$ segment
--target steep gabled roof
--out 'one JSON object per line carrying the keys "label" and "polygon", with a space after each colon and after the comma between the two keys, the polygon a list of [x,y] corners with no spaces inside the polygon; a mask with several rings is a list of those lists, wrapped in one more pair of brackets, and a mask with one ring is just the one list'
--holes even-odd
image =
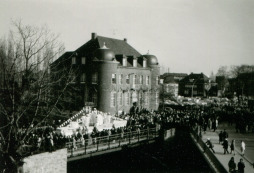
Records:
{"label": "steep gabled roof", "polygon": [[73,55],[74,52],[70,51],[68,51],[63,54],[57,59],[52,63],[51,64],[51,65],[55,65],[63,63],[63,62]]}
{"label": "steep gabled roof", "polygon": [[122,54],[128,56],[133,56],[138,57],[142,55],[137,51],[125,41],[123,40],[121,40],[110,38],[99,36],[98,35],[96,39],[97,39],[100,46],[102,47],[104,43],[105,43],[107,47],[111,49],[115,54],[115,55]]}
{"label": "steep gabled roof", "polygon": [[[133,56],[137,57],[141,57],[142,56],[140,53],[127,43],[127,41],[116,39],[100,36],[96,36],[96,38],[90,40],[74,51],[75,52],[79,55],[77,56],[84,56],[88,58],[90,58],[94,57],[94,52],[99,48],[103,47],[103,46],[105,42],[106,47],[110,49],[114,52],[115,55],[124,55],[128,57]],[[58,60],[64,58],[61,56],[55,61],[60,61]],[[70,52],[67,52],[63,55],[66,55]]]}
{"label": "steep gabled roof", "polygon": [[208,82],[209,80],[209,78],[205,75],[203,73],[197,74],[191,73],[191,74],[187,76],[181,80],[180,81],[180,82],[184,82],[187,83],[191,81],[189,80],[195,80],[193,81],[198,80],[197,82]]}

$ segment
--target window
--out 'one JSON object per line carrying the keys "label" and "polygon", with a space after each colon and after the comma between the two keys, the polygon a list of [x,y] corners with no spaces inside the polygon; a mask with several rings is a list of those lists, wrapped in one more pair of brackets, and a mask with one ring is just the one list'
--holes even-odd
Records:
{"label": "window", "polygon": [[130,105],[130,96],[129,92],[126,92],[125,95],[125,105]]}
{"label": "window", "polygon": [[148,105],[148,98],[149,100],[148,96],[148,92],[145,92],[144,95],[144,101],[145,105]]}
{"label": "window", "polygon": [[80,63],[85,64],[86,64],[86,57],[82,57],[82,62]]}
{"label": "window", "polygon": [[159,104],[159,92],[156,92],[155,95],[155,103],[158,104]]}
{"label": "window", "polygon": [[73,72],[70,76],[70,81],[71,83],[75,83],[76,77],[76,76]]}
{"label": "window", "polygon": [[72,57],[72,64],[76,64],[76,57]]}
{"label": "window", "polygon": [[112,84],[116,84],[116,74],[112,74]]}
{"label": "window", "polygon": [[143,100],[144,100],[142,92],[139,92],[139,104],[142,108],[143,104]]}
{"label": "window", "polygon": [[111,104],[110,102],[111,107],[115,107],[116,105],[116,92],[111,92]]}
{"label": "window", "polygon": [[121,91],[119,94],[119,105],[123,105],[123,93]]}
{"label": "window", "polygon": [[137,67],[137,59],[133,59],[133,67]]}
{"label": "window", "polygon": [[157,76],[156,79],[156,86],[158,84],[159,86],[159,80],[160,82],[159,78],[161,77]]}
{"label": "window", "polygon": [[93,105],[97,105],[97,93],[95,92],[93,92],[92,97],[92,102],[95,104]]}
{"label": "window", "polygon": [[143,84],[143,76],[141,74],[140,79],[140,84]]}
{"label": "window", "polygon": [[147,66],[147,60],[143,60],[143,67],[146,68]]}
{"label": "window", "polygon": [[82,73],[80,80],[81,83],[85,83],[86,81],[86,74],[84,73]]}
{"label": "window", "polygon": [[137,84],[137,75],[134,75],[133,78],[133,84]]}
{"label": "window", "polygon": [[96,72],[92,74],[92,84],[97,84],[98,82],[98,73]]}
{"label": "window", "polygon": [[126,78],[126,84],[130,84],[130,75],[127,75]]}
{"label": "window", "polygon": [[123,74],[120,74],[119,77],[119,84],[123,84]]}
{"label": "window", "polygon": [[150,81],[150,77],[148,76],[146,76],[146,85],[149,85]]}
{"label": "window", "polygon": [[127,66],[127,59],[125,58],[123,58],[123,66]]}

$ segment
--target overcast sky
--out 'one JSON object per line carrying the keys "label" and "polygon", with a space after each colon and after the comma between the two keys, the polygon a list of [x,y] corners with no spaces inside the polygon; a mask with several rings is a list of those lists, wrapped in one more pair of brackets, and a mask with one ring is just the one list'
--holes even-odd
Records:
{"label": "overcast sky", "polygon": [[75,50],[90,39],[92,32],[96,32],[98,35],[108,37],[120,39],[127,38],[129,44],[142,54],[146,54],[148,50],[152,54],[156,55],[161,66],[169,68],[170,72],[190,73],[191,72],[198,73],[202,72],[209,76],[212,70],[215,74],[220,66],[226,66],[246,64],[254,65],[254,0],[0,0],[0,37],[6,36],[11,26],[11,20],[22,19],[24,24],[40,26],[46,24],[51,31],[60,34],[60,39],[65,45],[66,51]]}

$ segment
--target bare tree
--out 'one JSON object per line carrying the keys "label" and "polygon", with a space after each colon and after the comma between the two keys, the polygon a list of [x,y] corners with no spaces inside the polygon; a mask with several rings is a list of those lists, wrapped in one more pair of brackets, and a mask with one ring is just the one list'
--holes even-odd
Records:
{"label": "bare tree", "polygon": [[217,72],[216,76],[226,76],[224,77],[228,78],[229,72],[228,71],[228,67],[226,66],[220,66]]}
{"label": "bare tree", "polygon": [[[19,164],[24,156],[21,152],[30,135],[37,128],[41,126],[52,116],[55,109],[65,90],[69,85],[73,71],[70,67],[62,69],[68,75],[58,75],[58,79],[51,80],[50,65],[62,52],[63,54],[64,47],[62,43],[58,42],[58,36],[53,34],[45,27],[40,27],[40,28],[27,25],[23,25],[21,21],[13,21],[14,30],[11,31],[8,39],[2,39],[0,43],[0,128],[0,170],[5,170],[5,172],[16,172]],[[55,91],[53,86],[60,81],[65,81],[61,85],[63,86],[56,97],[53,98],[49,96]]]}

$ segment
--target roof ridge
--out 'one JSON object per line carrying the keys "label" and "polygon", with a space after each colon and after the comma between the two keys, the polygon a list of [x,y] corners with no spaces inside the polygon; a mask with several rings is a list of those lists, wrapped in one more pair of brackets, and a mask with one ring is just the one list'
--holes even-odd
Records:
{"label": "roof ridge", "polygon": [[105,38],[110,39],[121,41],[126,42],[123,40],[109,37],[101,36],[98,35],[96,38],[101,37]]}

